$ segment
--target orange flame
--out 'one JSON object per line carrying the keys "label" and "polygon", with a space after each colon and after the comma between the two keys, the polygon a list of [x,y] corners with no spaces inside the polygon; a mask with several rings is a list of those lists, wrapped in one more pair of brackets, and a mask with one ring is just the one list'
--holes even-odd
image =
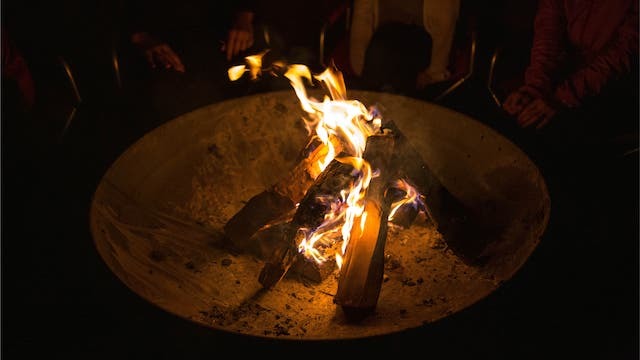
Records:
{"label": "orange flame", "polygon": [[239,66],[234,66],[228,69],[228,77],[229,77],[231,81],[235,81],[241,78],[247,70],[245,65],[237,65]]}
{"label": "orange flame", "polygon": [[[354,225],[359,226],[362,231],[367,219],[364,201],[365,193],[372,178],[377,175],[372,170],[370,165],[362,158],[368,137],[381,131],[382,119],[358,100],[347,100],[346,88],[342,73],[334,67],[329,67],[319,74],[313,75],[307,66],[299,64],[286,65],[282,62],[276,62],[271,69],[285,69],[284,75],[290,82],[307,117],[303,119],[310,135],[316,136],[327,149],[325,157],[316,164],[319,170],[310,169],[310,173],[320,174],[333,159],[354,166],[354,181],[350,188],[341,190],[339,198],[333,199],[318,199],[329,204],[330,209],[325,215],[323,223],[315,229],[300,229],[298,234],[300,239],[298,250],[308,258],[320,263],[327,260],[325,255],[319,248],[318,244],[329,245],[342,240],[341,253],[345,253]],[[252,79],[261,74],[262,58],[266,52],[260,54],[246,57],[248,71],[244,65],[229,68],[229,78],[234,81],[241,77],[244,72],[249,72]],[[320,83],[329,94],[321,101],[308,96],[305,82],[313,86],[314,80]],[[403,180],[396,184],[407,192],[407,197],[394,205],[393,216],[398,207],[415,200],[417,192]],[[337,158],[336,144],[341,145],[341,150],[350,156]],[[342,256],[336,252],[335,259],[338,266],[342,265]],[[358,218],[360,224],[355,224]]]}

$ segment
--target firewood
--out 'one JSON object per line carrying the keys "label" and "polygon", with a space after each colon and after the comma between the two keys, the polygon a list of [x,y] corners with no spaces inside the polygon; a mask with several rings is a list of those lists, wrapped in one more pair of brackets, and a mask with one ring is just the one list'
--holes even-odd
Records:
{"label": "firewood", "polygon": [[325,158],[328,148],[316,138],[311,138],[307,145],[300,153],[295,167],[285,176],[269,188],[254,196],[235,214],[227,222],[224,226],[226,244],[231,251],[236,252],[253,251],[261,245],[256,243],[250,238],[263,227],[290,212],[295,210],[295,206],[302,198],[317,176],[313,170],[317,163]]}
{"label": "firewood", "polygon": [[442,235],[444,241],[451,250],[466,263],[470,265],[479,265],[483,262],[482,253],[488,242],[496,237],[491,228],[481,224],[480,218],[472,209],[462,202],[447,189],[412,145],[392,121],[388,121],[383,127],[391,129],[394,134],[396,141],[393,157],[393,161],[398,168],[398,176],[409,180],[425,198],[425,212],[429,220],[433,222],[437,229]]}
{"label": "firewood", "polygon": [[330,205],[324,199],[338,197],[341,190],[349,188],[353,180],[353,166],[334,159],[318,177],[302,199],[290,223],[288,223],[283,232],[283,239],[266,262],[259,276],[259,282],[266,288],[270,288],[283,278],[293,263],[300,255],[297,248],[302,236],[300,228],[315,229],[324,221],[324,217]]}
{"label": "firewood", "polygon": [[[389,222],[406,229],[412,225],[420,213],[421,212],[427,213],[426,208],[421,199],[418,199],[412,203],[407,203],[400,207],[393,213],[393,217],[390,216]],[[403,200],[407,195],[407,191],[397,187],[390,187],[387,191],[387,195],[390,199],[392,205],[399,201]]]}
{"label": "firewood", "polygon": [[273,189],[278,193],[289,198],[295,204],[301,201],[308,189],[316,179],[320,172],[317,168],[316,164],[324,159],[328,152],[328,147],[321,142],[318,138],[311,138],[303,150],[299,154],[295,167],[290,171],[288,175],[281,178],[277,183],[273,185]]}
{"label": "firewood", "polygon": [[[386,121],[384,127],[390,129],[394,135],[395,141],[395,145],[392,157],[393,162],[397,168],[397,177],[401,179],[406,179],[411,184],[415,186],[418,191],[426,200],[427,206],[432,216],[435,215],[431,220],[437,224],[440,219],[438,211],[441,197],[449,195],[447,189],[443,187],[440,181],[425,162],[421,155],[417,152],[409,141],[397,127],[393,121]],[[433,209],[437,212],[434,214]]]}
{"label": "firewood", "polygon": [[291,222],[284,225],[281,238],[275,238],[274,247],[268,259],[263,266],[259,275],[258,279],[264,288],[271,288],[284,277],[291,266],[297,259],[299,255],[297,250],[298,230],[299,228]]}
{"label": "firewood", "polygon": [[305,279],[313,283],[320,283],[329,277],[336,270],[337,266],[334,258],[327,259],[326,262],[318,263],[312,259],[300,258],[291,266],[290,273],[299,275]]}
{"label": "firewood", "polygon": [[295,207],[294,210],[266,225],[261,228],[252,235],[251,236],[245,247],[245,252],[254,256],[260,260],[267,260],[271,255],[279,246],[289,226],[291,220],[295,211]]}
{"label": "firewood", "polygon": [[362,216],[355,219],[339,276],[337,293],[334,298],[334,303],[340,305],[348,319],[358,320],[370,314],[376,307],[382,284],[384,269],[384,249],[386,242],[388,222],[387,220],[391,203],[391,197],[384,195],[389,184],[389,177],[394,174],[391,161],[394,144],[394,138],[390,135],[373,135],[368,138],[363,158],[371,165],[373,171],[380,172],[377,177],[372,178],[364,198],[365,204],[365,211]]}
{"label": "firewood", "polygon": [[[262,260],[268,260],[286,238],[285,234],[290,225],[293,214],[286,216],[274,222],[267,225],[251,236],[251,242],[247,248],[249,253]],[[331,255],[338,251],[339,244],[329,247],[323,245],[323,252],[327,254],[325,261],[320,263],[312,259],[300,258],[292,264],[289,273],[299,275],[307,281],[314,283],[319,283],[323,281],[336,270],[336,263]]]}
{"label": "firewood", "polygon": [[225,224],[224,229],[228,248],[233,252],[243,252],[249,250],[255,251],[255,249],[249,249],[250,245],[259,246],[251,238],[260,228],[273,221],[278,217],[290,210],[296,208],[291,199],[278,193],[271,188],[260,193],[253,197]]}

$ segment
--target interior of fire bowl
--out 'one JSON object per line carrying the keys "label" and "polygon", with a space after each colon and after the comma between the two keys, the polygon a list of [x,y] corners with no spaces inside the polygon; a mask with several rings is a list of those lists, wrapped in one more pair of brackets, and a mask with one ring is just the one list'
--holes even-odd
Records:
{"label": "interior of fire bowl", "polygon": [[133,291],[158,307],[184,318],[220,330],[252,336],[299,339],[338,339],[368,337],[423,326],[459,311],[487,296],[521,267],[541,239],[548,221],[550,201],[544,180],[535,164],[515,145],[485,125],[464,115],[434,104],[392,94],[358,91],[349,91],[348,97],[379,108],[384,118],[392,120],[445,188],[492,230],[484,235],[468,233],[462,242],[479,248],[482,261],[468,261],[451,247],[432,222],[418,218],[410,228],[389,227],[385,248],[385,272],[375,312],[356,323],[348,320],[341,308],[333,302],[338,282],[337,269],[318,283],[291,271],[271,289],[265,291],[257,279],[265,262],[250,254],[230,251],[224,244],[223,226],[251,198],[276,182],[294,166],[309,137],[302,120],[303,112],[293,90],[259,94],[212,104],[181,116],[146,134],[119,157],[105,174],[95,193],[90,212],[91,229],[97,249],[109,268]]}

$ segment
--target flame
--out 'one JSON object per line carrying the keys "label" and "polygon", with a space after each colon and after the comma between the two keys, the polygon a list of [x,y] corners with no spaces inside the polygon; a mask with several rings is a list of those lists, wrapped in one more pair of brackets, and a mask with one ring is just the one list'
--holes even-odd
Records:
{"label": "flame", "polygon": [[329,92],[332,99],[337,100],[346,100],[347,96],[346,88],[343,75],[334,67],[329,67],[320,74],[315,76],[315,78],[325,84]]}
{"label": "flame", "polygon": [[252,81],[253,80],[257,79],[258,77],[261,73],[262,64],[262,60],[267,51],[264,51],[264,52],[257,54],[245,57],[246,62],[249,66],[249,70]]}
{"label": "flame", "polygon": [[393,220],[394,216],[398,210],[403,206],[410,206],[423,208],[424,206],[420,193],[412,186],[403,179],[399,179],[394,182],[394,187],[401,190],[405,192],[405,196],[401,199],[395,202],[391,205],[391,209],[388,218],[389,221]]}
{"label": "flame", "polygon": [[239,66],[234,66],[228,69],[228,77],[229,77],[231,81],[235,81],[242,77],[245,72],[247,71],[245,65],[237,65]]}
{"label": "flame", "polygon": [[[235,81],[239,79],[248,71],[252,80],[256,79],[261,75],[262,71],[263,57],[268,51],[268,50],[261,53],[253,55],[248,56],[244,58],[246,63],[245,65],[240,65],[234,66],[228,69],[228,76],[231,81]],[[278,62],[273,65],[276,70],[280,66],[284,66],[284,63]]]}
{"label": "flame", "polygon": [[351,236],[351,229],[353,226],[356,218],[360,217],[363,213],[364,209],[364,205],[363,201],[365,192],[363,191],[367,188],[372,177],[370,164],[359,157],[353,157],[349,158],[339,158],[338,161],[350,163],[353,167],[357,169],[360,173],[355,183],[349,191],[342,193],[346,193],[346,199],[347,207],[345,213],[345,220],[342,229],[342,237],[343,241],[341,246],[341,250],[344,255]]}
{"label": "flame", "polygon": [[[328,210],[321,225],[314,229],[298,229],[298,250],[308,258],[320,263],[326,261],[327,257],[322,249],[342,241],[340,253],[335,253],[335,262],[340,268],[352,233],[353,226],[358,226],[360,231],[354,233],[363,233],[367,217],[364,200],[366,191],[372,178],[378,175],[372,169],[369,163],[362,158],[368,137],[381,131],[382,120],[375,108],[368,109],[361,101],[347,99],[347,92],[342,73],[332,65],[319,74],[313,75],[307,66],[300,64],[287,65],[283,62],[274,62],[271,69],[272,73],[280,71],[289,81],[306,115],[303,119],[310,135],[316,137],[322,142],[324,158],[311,165],[308,173],[318,176],[333,159],[352,166],[354,180],[349,188],[343,189],[337,197],[325,197],[317,199],[325,205]],[[229,69],[229,77],[232,81],[236,80],[248,71],[253,79],[262,73],[262,58],[266,52],[245,58],[248,68],[239,65]],[[394,185],[406,192],[405,198],[393,204],[392,217],[401,205],[414,203],[419,197],[417,191],[402,179]],[[314,85],[314,80],[322,85],[328,94],[320,101],[308,95],[306,85]],[[349,155],[336,158],[339,152]]]}

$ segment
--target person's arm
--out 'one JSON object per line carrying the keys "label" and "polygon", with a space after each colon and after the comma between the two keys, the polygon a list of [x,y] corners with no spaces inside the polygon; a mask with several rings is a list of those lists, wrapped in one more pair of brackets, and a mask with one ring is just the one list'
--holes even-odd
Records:
{"label": "person's arm", "polygon": [[227,60],[230,61],[241,52],[246,50],[253,46],[255,38],[255,26],[256,18],[262,7],[268,5],[257,0],[236,0],[228,10],[230,18],[229,19],[225,36],[220,50],[225,54]]}
{"label": "person's arm", "polygon": [[222,48],[226,55],[227,60],[229,61],[236,55],[252,46],[254,42],[254,25],[255,13],[252,8],[242,8],[237,10],[234,16],[231,27],[228,32],[226,41]]}
{"label": "person's arm", "polygon": [[166,69],[173,69],[184,74],[185,68],[181,59],[168,43],[158,39],[149,33],[144,31],[139,31],[131,35],[131,42],[144,56],[151,68],[155,69],[159,67]]}
{"label": "person's arm", "polygon": [[564,12],[562,0],[540,0],[536,16],[534,22],[534,37],[531,52],[529,65],[525,71],[524,86],[522,90],[527,92],[536,98],[551,96],[557,83],[556,77],[564,49],[567,44],[566,19]]}
{"label": "person's arm", "polygon": [[570,108],[579,106],[585,97],[598,94],[610,80],[629,72],[632,65],[632,59],[638,56],[638,1],[631,1],[631,6],[624,21],[615,33],[614,37],[602,51],[588,63],[571,74],[567,80],[558,85],[554,95],[555,99]]}
{"label": "person's arm", "polygon": [[159,14],[163,14],[151,0],[130,0],[127,4],[127,10],[125,13],[126,30],[129,35],[129,41],[145,58],[151,68],[173,69],[179,72],[185,72],[185,68],[179,56],[167,42],[158,36],[159,29],[164,25],[162,21],[168,21]]}
{"label": "person's arm", "polygon": [[[524,85],[507,96],[503,103],[503,108],[509,115],[517,117],[519,125],[526,127],[534,124],[539,120],[545,123],[554,115],[556,111],[541,111],[554,109],[545,101],[553,96],[553,89],[557,83],[555,77],[559,68],[561,55],[563,54],[567,36],[566,29],[566,19],[564,12],[562,0],[540,0],[534,22],[534,35],[529,64],[524,75]],[[542,119],[544,112],[546,120]]]}

